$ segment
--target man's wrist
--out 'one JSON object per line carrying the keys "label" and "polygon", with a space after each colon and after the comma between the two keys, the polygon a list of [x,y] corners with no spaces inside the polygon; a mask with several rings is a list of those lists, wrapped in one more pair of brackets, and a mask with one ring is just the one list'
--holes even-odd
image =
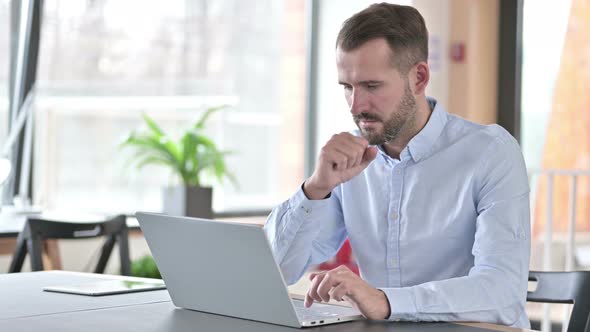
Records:
{"label": "man's wrist", "polygon": [[384,317],[381,319],[388,320],[391,315],[391,306],[388,298],[384,291],[380,289],[378,289],[381,293],[384,299],[384,302],[385,304],[383,308],[384,310]]}
{"label": "man's wrist", "polygon": [[329,198],[331,195],[331,190],[326,190],[316,189],[313,185],[312,183],[310,186],[310,179],[307,179],[302,185],[302,190],[304,194],[308,199],[313,200],[320,200]]}

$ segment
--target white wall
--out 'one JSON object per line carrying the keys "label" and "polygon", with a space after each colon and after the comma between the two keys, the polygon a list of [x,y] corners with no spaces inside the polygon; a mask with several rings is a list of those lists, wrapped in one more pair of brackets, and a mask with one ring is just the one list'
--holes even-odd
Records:
{"label": "white wall", "polygon": [[413,0],[413,6],[418,9],[424,18],[429,34],[429,62],[431,74],[431,79],[426,91],[427,95],[434,97],[446,108],[449,104],[449,59],[450,29],[449,25],[450,9],[450,0],[439,0],[435,1],[429,0]]}

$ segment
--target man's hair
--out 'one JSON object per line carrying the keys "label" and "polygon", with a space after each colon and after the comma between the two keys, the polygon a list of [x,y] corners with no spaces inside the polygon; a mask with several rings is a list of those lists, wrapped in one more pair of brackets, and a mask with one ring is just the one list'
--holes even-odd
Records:
{"label": "man's hair", "polygon": [[428,57],[428,32],[423,17],[414,7],[384,3],[374,4],[352,16],[344,22],[336,40],[336,46],[345,51],[350,51],[373,39],[384,38],[387,42],[392,51],[392,65],[406,75],[415,64],[422,61],[426,62]]}

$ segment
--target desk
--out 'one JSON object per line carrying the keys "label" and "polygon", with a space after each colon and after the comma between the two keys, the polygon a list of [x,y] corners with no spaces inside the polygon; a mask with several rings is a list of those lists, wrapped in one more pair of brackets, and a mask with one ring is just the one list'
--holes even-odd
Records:
{"label": "desk", "polygon": [[125,277],[59,271],[38,272],[0,275],[0,331],[94,331],[101,332],[136,331],[149,332],[176,331],[180,332],[197,331],[301,331],[348,331],[381,332],[387,331],[404,332],[408,331],[429,332],[455,331],[460,332],[511,331],[526,331],[487,324],[478,324],[464,325],[445,323],[404,323],[357,321],[301,330],[292,328],[176,308],[172,303],[166,290],[94,297],[43,292],[42,287],[50,285],[57,285],[101,279],[120,279]]}
{"label": "desk", "polygon": [[0,212],[0,238],[16,238],[20,232],[22,230],[27,217],[27,215],[21,214],[12,214],[4,213]]}

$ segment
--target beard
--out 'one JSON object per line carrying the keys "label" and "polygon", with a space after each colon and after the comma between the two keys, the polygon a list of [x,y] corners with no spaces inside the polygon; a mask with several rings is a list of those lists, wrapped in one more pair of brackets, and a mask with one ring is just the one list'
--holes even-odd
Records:
{"label": "beard", "polygon": [[[378,116],[367,112],[363,112],[353,116],[353,120],[359,129],[363,137],[368,141],[370,145],[379,145],[396,140],[403,131],[413,127],[417,110],[416,101],[409,87],[409,83],[407,80],[403,96],[396,110],[385,121]],[[381,122],[384,125],[381,131],[371,128],[361,128],[359,124],[361,120],[369,120]]]}

